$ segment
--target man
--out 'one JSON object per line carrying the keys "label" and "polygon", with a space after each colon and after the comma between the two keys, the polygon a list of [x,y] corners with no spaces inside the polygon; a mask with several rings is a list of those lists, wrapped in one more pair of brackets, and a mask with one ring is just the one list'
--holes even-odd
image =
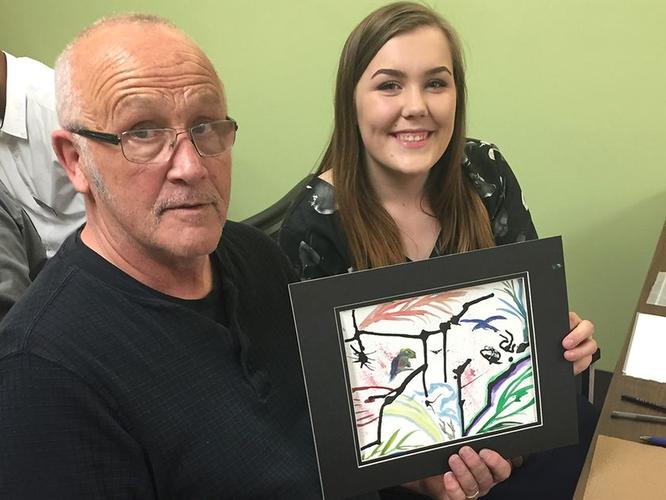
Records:
{"label": "man", "polygon": [[[289,268],[272,244],[256,231],[229,222],[220,241],[229,199],[231,148],[235,134],[234,122],[228,120],[222,87],[209,61],[195,45],[175,28],[146,17],[113,19],[92,27],[65,50],[57,64],[59,118],[64,128],[53,133],[54,147],[76,190],[84,195],[88,221],[82,230],[67,240],[24,298],[7,316],[0,343],[0,498],[311,498],[318,492],[315,462],[286,290]],[[105,143],[83,129],[120,134],[120,144]]]}
{"label": "man", "polygon": [[[286,286],[293,272],[271,239],[251,228],[225,221],[230,191],[231,147],[235,139],[236,123],[228,117],[222,85],[207,57],[188,37],[165,21],[145,16],[124,16],[101,21],[85,31],[66,48],[55,66],[59,119],[64,129],[53,132],[53,146],[76,190],[85,196],[87,224],[67,239],[22,300],[10,311],[0,332],[0,498],[265,498],[312,499],[320,496],[299,360]],[[478,455],[474,455],[484,472],[491,474]]]}
{"label": "man", "polygon": [[0,50],[0,179],[11,195],[29,215],[44,243],[48,257],[52,256],[66,237],[83,223],[85,215],[82,197],[75,191],[57,160],[51,146],[51,132],[58,127],[55,109],[53,71],[39,62],[25,57],[17,58]]}
{"label": "man", "polygon": [[0,322],[10,308],[20,297],[41,268],[46,258],[45,251],[40,238],[28,216],[10,195],[4,185],[0,181]]}

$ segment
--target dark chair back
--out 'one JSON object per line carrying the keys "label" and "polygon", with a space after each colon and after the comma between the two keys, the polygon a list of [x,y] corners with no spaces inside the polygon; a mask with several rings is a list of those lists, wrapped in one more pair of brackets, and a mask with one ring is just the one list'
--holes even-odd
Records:
{"label": "dark chair back", "polygon": [[312,178],[313,174],[308,174],[292,188],[282,197],[270,206],[258,213],[242,221],[242,222],[256,227],[275,239],[285,217],[295,198]]}

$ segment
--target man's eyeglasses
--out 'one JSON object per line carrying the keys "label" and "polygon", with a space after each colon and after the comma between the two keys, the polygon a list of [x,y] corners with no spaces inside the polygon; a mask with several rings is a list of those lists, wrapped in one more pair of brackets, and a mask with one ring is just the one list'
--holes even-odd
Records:
{"label": "man's eyeglasses", "polygon": [[238,126],[235,120],[228,117],[226,119],[203,123],[180,131],[172,128],[138,129],[123,132],[119,135],[80,128],[68,130],[72,133],[95,140],[115,145],[120,145],[123,154],[128,161],[136,163],[159,163],[168,161],[172,154],[178,135],[187,133],[199,155],[203,157],[216,156],[222,154],[233,146]]}

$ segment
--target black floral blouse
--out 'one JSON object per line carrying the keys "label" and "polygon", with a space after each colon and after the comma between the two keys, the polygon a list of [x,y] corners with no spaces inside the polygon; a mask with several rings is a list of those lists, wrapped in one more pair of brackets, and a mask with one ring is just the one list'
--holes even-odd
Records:
{"label": "black floral blouse", "polygon": [[[286,217],[278,238],[279,244],[291,261],[302,279],[310,279],[353,271],[345,234],[338,214],[334,187],[320,178],[314,177],[296,198]],[[503,245],[537,238],[537,234],[517,180],[506,161],[495,145],[474,139],[468,139],[465,148],[464,170],[488,211],[496,245]],[[437,245],[432,252],[431,257],[441,255]]]}

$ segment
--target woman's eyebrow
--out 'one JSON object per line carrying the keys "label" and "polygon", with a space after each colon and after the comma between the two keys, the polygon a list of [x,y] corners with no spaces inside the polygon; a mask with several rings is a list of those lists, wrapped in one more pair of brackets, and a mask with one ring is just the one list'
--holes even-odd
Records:
{"label": "woman's eyebrow", "polygon": [[[406,78],[406,73],[400,70],[393,69],[387,68],[379,68],[371,77],[371,79],[379,75],[386,75],[401,78]],[[439,73],[444,72],[449,73],[451,76],[452,74],[451,70],[446,66],[440,66],[427,70],[424,75],[428,76]]]}
{"label": "woman's eyebrow", "polygon": [[379,68],[371,77],[371,79],[379,75],[386,75],[395,77],[404,78],[406,75],[406,73],[402,71],[393,69],[383,68]]}
{"label": "woman's eyebrow", "polygon": [[440,66],[431,69],[425,72],[426,75],[431,75],[443,72],[449,73],[452,77],[452,71],[446,66]]}

